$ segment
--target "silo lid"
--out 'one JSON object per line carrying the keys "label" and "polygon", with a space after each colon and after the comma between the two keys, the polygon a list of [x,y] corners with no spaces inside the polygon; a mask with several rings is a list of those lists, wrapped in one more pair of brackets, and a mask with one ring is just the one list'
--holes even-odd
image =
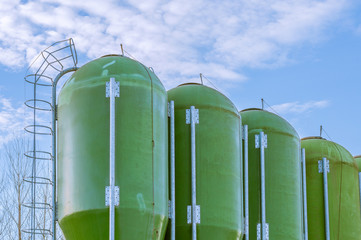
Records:
{"label": "silo lid", "polygon": [[108,55],[104,55],[99,58],[110,57],[115,57],[113,56],[118,57],[126,57],[124,55],[116,54],[106,54]]}
{"label": "silo lid", "polygon": [[177,86],[180,87],[178,86],[190,85],[204,85],[199,83],[194,82],[190,82],[188,83],[184,83]]}
{"label": "silo lid", "polygon": [[311,137],[307,137],[300,139],[303,140],[313,139],[317,139],[328,140],[319,136],[309,136]]}
{"label": "silo lid", "polygon": [[264,111],[266,111],[264,109],[256,108],[248,108],[243,110],[239,111],[241,112],[244,112],[253,110]]}

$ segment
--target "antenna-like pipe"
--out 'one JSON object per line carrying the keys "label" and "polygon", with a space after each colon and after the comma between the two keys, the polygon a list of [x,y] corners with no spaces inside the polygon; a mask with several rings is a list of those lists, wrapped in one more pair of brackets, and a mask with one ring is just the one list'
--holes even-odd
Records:
{"label": "antenna-like pipe", "polygon": [[249,240],[249,190],[248,163],[248,125],[244,125],[243,129],[244,141],[244,178],[245,184],[244,182],[245,188],[245,240]]}
{"label": "antenna-like pipe", "polygon": [[195,111],[195,107],[191,105],[190,110],[190,115],[191,135],[191,170],[192,180],[191,184],[192,194],[192,240],[196,240],[197,238],[197,232],[196,225],[197,221],[196,216],[196,147],[195,126],[195,115],[194,117]]}
{"label": "antenna-like pipe", "polygon": [[57,104],[56,98],[57,100],[56,92],[58,81],[59,81],[61,77],[70,72],[76,71],[78,69],[77,67],[73,67],[64,70],[59,73],[54,80],[52,86],[52,128],[53,132],[52,139],[52,155],[53,159],[52,176],[53,187],[52,196],[52,229],[53,235],[52,240],[56,240],[56,224],[57,218],[56,214],[57,210],[56,201],[56,190],[57,185],[56,178],[57,164],[56,139],[56,135],[57,131],[56,124],[57,107],[56,103]]}
{"label": "antenna-like pipe", "polygon": [[304,207],[303,205],[304,217],[304,239],[307,240],[308,240],[308,228],[307,209],[307,195],[306,176],[306,165],[305,150],[303,147],[301,151],[302,166],[302,170],[303,190],[303,199]]}
{"label": "antenna-like pipe", "polygon": [[176,215],[175,210],[175,132],[174,111],[174,101],[170,101],[169,106],[170,126],[170,162],[171,188],[171,240],[175,240],[175,219]]}

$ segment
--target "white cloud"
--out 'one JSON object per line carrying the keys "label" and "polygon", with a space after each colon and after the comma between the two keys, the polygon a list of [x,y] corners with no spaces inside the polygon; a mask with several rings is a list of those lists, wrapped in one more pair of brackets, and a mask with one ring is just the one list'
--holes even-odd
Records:
{"label": "white cloud", "polygon": [[31,116],[25,113],[23,104],[15,108],[10,99],[6,98],[0,96],[0,147],[5,143],[12,140],[16,135],[24,133],[24,126],[26,122],[30,122]]}
{"label": "white cloud", "polygon": [[71,0],[35,0],[24,3],[12,0],[2,0],[0,4],[0,63],[12,67],[20,66],[27,63],[34,57],[34,53],[39,51],[53,42],[70,37],[74,38],[78,52],[91,59],[106,54],[120,52],[119,44],[123,43],[127,51],[145,64],[153,67],[166,85],[174,82],[170,77],[189,78],[196,76],[201,72],[213,79],[221,80],[225,85],[240,82],[245,79],[241,72],[241,67],[265,67],[282,65],[289,61],[288,55],[292,47],[305,43],[316,42],[323,38],[324,30],[338,19],[347,5],[346,0],[294,0],[290,1],[274,0],[217,0],[213,1],[199,0],[188,1],[178,0],[120,1],[110,0],[106,1],[90,0],[84,2]]}
{"label": "white cloud", "polygon": [[304,113],[306,112],[324,108],[328,106],[329,106],[329,101],[325,100],[320,100],[322,101],[310,101],[303,103],[297,102],[290,102],[271,106],[268,110],[272,111],[272,110],[279,114],[286,114],[290,113],[297,114]]}
{"label": "white cloud", "polygon": [[[32,109],[27,107],[21,102],[16,102],[12,99],[4,97],[0,95],[0,148],[5,144],[10,141],[17,137],[22,136],[26,138],[30,138],[33,136],[29,133],[27,133],[24,129],[25,126],[33,125],[33,113]],[[43,111],[37,111],[36,122],[37,125],[50,126],[51,113]],[[42,141],[51,135],[42,136],[41,135],[37,135],[37,141]],[[41,131],[45,133],[49,133],[48,129],[42,130],[44,129],[37,128],[37,131]],[[40,103],[39,101],[37,104],[38,107],[50,107]],[[30,127],[29,130],[33,130]],[[31,105],[33,103],[28,103]]]}

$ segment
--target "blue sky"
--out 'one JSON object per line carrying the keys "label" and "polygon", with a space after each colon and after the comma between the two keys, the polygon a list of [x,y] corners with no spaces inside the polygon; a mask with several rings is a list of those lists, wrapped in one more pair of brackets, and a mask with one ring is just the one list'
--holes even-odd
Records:
{"label": "blue sky", "polygon": [[30,117],[24,110],[23,101],[30,96],[25,88],[23,79],[27,67],[39,52],[54,42],[68,38],[74,39],[81,65],[100,56],[112,53],[120,53],[120,42],[127,52],[146,65],[152,67],[167,89],[188,81],[199,81],[199,73],[203,73],[213,84],[230,98],[240,110],[251,107],[261,107],[261,97],[275,110],[295,127],[301,137],[318,135],[321,123],[332,140],[344,146],[354,155],[361,154],[361,108],[360,104],[361,82],[361,3],[357,0],[230,0],[217,1],[195,0],[190,1],[168,0],[129,1],[99,0],[78,1],[72,0],[36,0],[30,1],[0,0],[0,146],[10,140],[15,132],[20,132]]}

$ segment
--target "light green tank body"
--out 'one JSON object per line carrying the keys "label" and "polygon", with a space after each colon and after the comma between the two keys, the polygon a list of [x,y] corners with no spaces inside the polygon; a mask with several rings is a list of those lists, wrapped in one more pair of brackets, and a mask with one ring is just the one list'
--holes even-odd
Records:
{"label": "light green tank body", "polygon": [[318,171],[318,161],[326,157],[329,161],[328,186],[330,233],[330,240],[361,240],[361,234],[360,205],[358,186],[358,168],[351,154],[343,147],[335,143],[319,137],[302,138],[301,144],[306,152],[307,194],[308,233],[309,240],[314,240],[325,239],[325,222],[324,199],[323,174]]}
{"label": "light green tank body", "polygon": [[261,198],[260,157],[260,149],[255,147],[255,136],[263,131],[267,136],[267,148],[265,148],[265,183],[266,205],[266,221],[269,225],[269,239],[286,240],[299,240],[303,239],[301,176],[300,149],[300,139],[296,131],[287,121],[272,113],[258,109],[247,109],[240,112],[244,126],[248,124],[249,154],[249,209],[250,221],[249,226],[250,240],[257,240],[257,224],[261,222]]}
{"label": "light green tank body", "polygon": [[105,187],[109,185],[109,98],[106,98],[106,83],[113,76],[120,84],[120,96],[115,99],[116,105],[115,140],[116,144],[115,157],[115,185],[119,187],[120,204],[115,209],[115,240],[164,239],[168,218],[168,170],[167,121],[167,95],[163,86],[153,72],[138,62],[122,56],[107,56],[96,60],[85,65],[72,75],[61,91],[58,103],[58,214],[59,222],[67,240],[103,240],[108,239],[109,219],[109,211],[105,204]]}
{"label": "light green tank body", "polygon": [[[191,144],[190,125],[186,123],[186,110],[193,106],[199,110],[199,124],[196,124],[196,169],[197,205],[200,205],[200,224],[197,224],[197,240],[228,240],[241,239],[243,232],[243,227],[241,165],[240,118],[237,110],[231,101],[222,94],[211,88],[197,84],[184,84],[168,91],[169,101],[173,100],[175,104],[175,128],[176,194],[176,239],[183,240],[191,240],[191,224],[187,224],[187,206],[191,204]],[[171,239],[168,235],[165,239]]]}

